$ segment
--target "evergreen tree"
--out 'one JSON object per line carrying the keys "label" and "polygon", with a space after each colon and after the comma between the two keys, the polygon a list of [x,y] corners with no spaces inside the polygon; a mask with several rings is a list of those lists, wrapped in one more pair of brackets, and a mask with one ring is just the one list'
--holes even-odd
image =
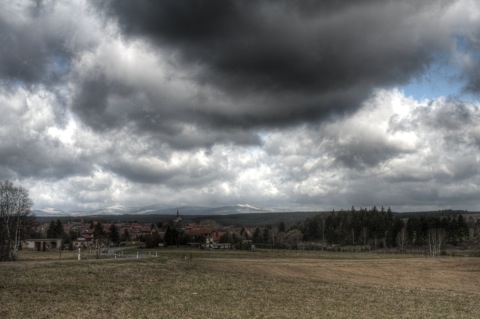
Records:
{"label": "evergreen tree", "polygon": [[77,231],[73,231],[75,230],[70,229],[67,237],[67,234],[66,236],[66,240],[64,241],[67,246],[69,250],[73,250],[73,243],[80,235],[81,234]]}
{"label": "evergreen tree", "polygon": [[259,244],[263,243],[263,237],[261,233],[261,231],[259,227],[257,227],[254,232],[252,236],[252,241],[255,243]]}
{"label": "evergreen tree", "polygon": [[190,240],[190,236],[189,236],[182,230],[178,231],[177,232],[177,246],[180,245],[187,245]]}
{"label": "evergreen tree", "polygon": [[180,235],[177,229],[173,227],[168,226],[165,233],[164,240],[164,241],[166,245],[180,245],[179,236]]}
{"label": "evergreen tree", "polygon": [[108,245],[108,237],[106,234],[100,221],[99,221],[94,225],[93,230],[94,228],[93,237],[96,250],[96,258],[99,259],[100,252],[100,248],[103,246]]}
{"label": "evergreen tree", "polygon": [[278,226],[278,231],[279,233],[284,232],[286,232],[286,226],[284,221],[281,221]]}
{"label": "evergreen tree", "polygon": [[175,245],[177,245],[177,247],[180,243],[179,239],[179,235],[180,235],[178,230],[176,229],[178,228],[173,228],[171,229],[172,237],[172,243],[170,244]]}
{"label": "evergreen tree", "polygon": [[60,238],[64,236],[64,231],[62,222],[58,219],[57,220],[55,224],[55,227],[56,237]]}
{"label": "evergreen tree", "polygon": [[112,224],[109,229],[109,238],[112,243],[116,245],[118,245],[120,242],[120,237],[118,229],[115,224]]}
{"label": "evergreen tree", "polygon": [[264,226],[262,237],[262,242],[266,244],[270,244],[271,242],[271,228],[270,226],[266,226],[265,228]]}
{"label": "evergreen tree", "polygon": [[172,245],[173,243],[173,239],[172,232],[170,226],[167,226],[167,228],[164,235],[164,241],[165,245]]}
{"label": "evergreen tree", "polygon": [[100,221],[98,222],[94,225],[94,234],[98,236],[100,235],[104,235],[105,233],[103,227],[103,226]]}
{"label": "evergreen tree", "polygon": [[64,236],[64,234],[63,225],[59,219],[58,218],[56,222],[53,220],[50,222],[49,227],[47,230],[47,237],[50,238],[63,238]]}
{"label": "evergreen tree", "polygon": [[47,238],[55,238],[56,236],[55,224],[54,220],[51,220],[50,225],[49,223],[49,228],[47,230]]}
{"label": "evergreen tree", "polygon": [[145,236],[144,240],[146,245],[146,248],[155,248],[157,247],[161,240],[160,236],[157,231],[153,231],[153,232]]}
{"label": "evergreen tree", "polygon": [[[225,234],[220,237],[219,242],[222,243],[229,243],[233,245],[234,243],[232,233],[229,231],[228,230]],[[203,242],[205,242],[204,240]]]}
{"label": "evergreen tree", "polygon": [[320,237],[319,216],[315,216],[315,217],[307,219],[305,223],[304,232],[303,231],[304,240],[314,240]]}

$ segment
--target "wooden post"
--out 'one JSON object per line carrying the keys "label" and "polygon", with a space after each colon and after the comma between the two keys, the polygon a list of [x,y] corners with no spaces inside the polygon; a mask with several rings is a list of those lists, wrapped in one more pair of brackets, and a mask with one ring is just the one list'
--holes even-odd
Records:
{"label": "wooden post", "polygon": [[80,262],[81,258],[81,248],[78,248],[78,259]]}

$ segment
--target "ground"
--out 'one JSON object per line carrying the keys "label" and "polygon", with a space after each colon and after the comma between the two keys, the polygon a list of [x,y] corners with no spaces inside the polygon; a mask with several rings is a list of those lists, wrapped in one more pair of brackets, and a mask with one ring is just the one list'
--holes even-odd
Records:
{"label": "ground", "polygon": [[386,256],[367,253],[352,254],[281,252],[251,252],[172,250],[159,251],[158,257],[123,259],[84,259],[77,262],[75,253],[25,253],[18,262],[0,264],[0,286],[0,318],[254,318],[480,318],[480,258],[450,257],[435,258],[403,256]]}

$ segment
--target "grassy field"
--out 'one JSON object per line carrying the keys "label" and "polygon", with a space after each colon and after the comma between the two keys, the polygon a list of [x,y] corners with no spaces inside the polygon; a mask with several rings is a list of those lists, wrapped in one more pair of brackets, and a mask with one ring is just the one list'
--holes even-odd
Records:
{"label": "grassy field", "polygon": [[123,259],[95,259],[93,255],[85,255],[83,260],[77,262],[75,253],[22,252],[19,262],[0,264],[0,318],[480,318],[480,258],[445,257],[436,259],[402,256],[383,256],[372,254],[296,253],[259,253],[227,251],[188,251],[168,249],[160,252],[159,257]]}

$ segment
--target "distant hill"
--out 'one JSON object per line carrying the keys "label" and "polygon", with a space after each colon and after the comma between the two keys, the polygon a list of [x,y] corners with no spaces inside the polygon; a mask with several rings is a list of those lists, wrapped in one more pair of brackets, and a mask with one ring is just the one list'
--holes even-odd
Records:
{"label": "distant hill", "polygon": [[256,226],[279,223],[280,221],[291,222],[302,221],[309,217],[316,216],[319,212],[294,212],[286,210],[282,211],[266,208],[261,208],[246,204],[215,207],[193,206],[176,206],[152,205],[141,207],[126,207],[119,205],[112,206],[97,210],[83,211],[74,211],[68,212],[51,208],[34,210],[33,212],[39,221],[44,222],[48,222],[54,219],[60,219],[62,222],[67,221],[80,221],[101,220],[111,222],[118,222],[135,221],[143,223],[154,223],[171,221],[178,212],[182,216],[184,224],[191,223],[196,223],[206,219],[211,219],[223,225]]}
{"label": "distant hill", "polygon": [[[176,215],[177,210],[182,217],[184,224],[193,223],[198,223],[203,220],[210,219],[215,221],[222,225],[233,225],[254,227],[258,226],[276,224],[282,221],[292,223],[302,221],[325,212],[315,211],[306,212],[296,211],[283,211],[256,207],[247,204],[243,205],[237,205],[214,207],[192,206],[177,206],[153,205],[141,207],[126,207],[118,205],[112,206],[102,209],[87,211],[79,211],[67,212],[50,208],[33,210],[34,214],[40,222],[49,222],[53,219],[60,219],[62,222],[67,221],[82,221],[101,220],[115,223],[119,222],[136,221],[142,223],[163,223],[171,221]],[[443,210],[439,211],[426,211],[393,213],[401,218],[410,218],[416,216],[441,216],[461,214],[477,217],[480,217],[480,212],[470,212],[462,210]]]}
{"label": "distant hill", "polygon": [[282,221],[287,222],[302,222],[306,219],[317,215],[322,212],[276,212],[274,213],[266,213],[244,214],[221,215],[211,216],[193,216],[189,218],[197,223],[205,219],[211,219],[216,221],[222,225],[233,225],[254,227],[258,226],[267,225],[277,224]]}
{"label": "distant hill", "polygon": [[[320,214],[320,212],[274,212],[272,213],[263,213],[215,215],[182,215],[184,225],[191,223],[198,223],[204,220],[213,220],[222,225],[226,226],[233,225],[249,227],[254,227],[266,225],[277,224],[282,221],[287,222],[302,222],[306,219],[314,216]],[[133,221],[141,223],[164,223],[174,220],[176,213],[174,214],[156,214],[134,215],[129,214],[117,215],[96,215],[74,216],[37,216],[37,220],[43,223],[47,223],[54,219],[58,219],[64,222],[81,221],[85,222],[97,220],[107,223],[117,223]]]}
{"label": "distant hill", "polygon": [[139,207],[125,207],[120,205],[116,205],[96,210],[74,211],[63,211],[52,208],[36,209],[32,212],[38,217],[45,216],[88,216],[111,215],[163,215],[176,214],[177,210],[182,215],[217,215],[236,214],[259,213],[275,212],[276,210],[265,208],[260,208],[246,204],[237,204],[237,205],[214,207],[192,206],[176,206],[154,205]]}
{"label": "distant hill", "polygon": [[466,215],[475,215],[479,213],[477,212],[471,212],[464,210],[455,210],[449,209],[447,210],[428,211],[424,211],[406,212],[398,213],[398,216],[405,218],[409,218],[419,216],[431,217],[438,216],[442,216],[461,215],[459,214]]}

